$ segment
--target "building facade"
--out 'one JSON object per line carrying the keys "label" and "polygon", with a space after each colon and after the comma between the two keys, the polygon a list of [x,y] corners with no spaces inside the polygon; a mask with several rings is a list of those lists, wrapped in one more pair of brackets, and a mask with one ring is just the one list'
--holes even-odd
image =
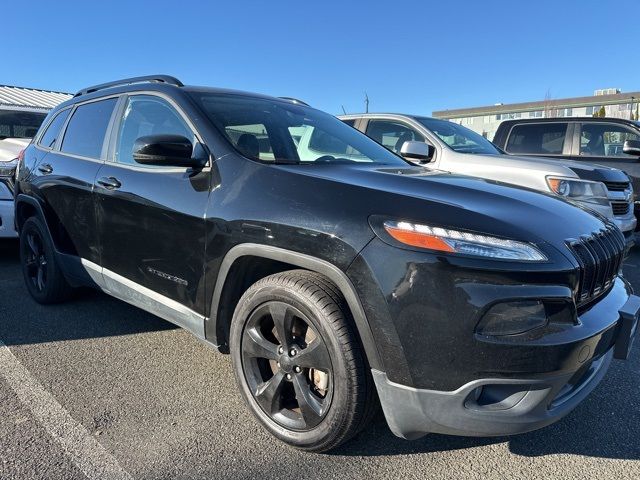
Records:
{"label": "building facade", "polygon": [[490,106],[461,109],[434,111],[432,117],[449,120],[469,128],[492,140],[500,122],[507,119],[530,118],[571,117],[579,117],[599,115],[603,113],[607,117],[635,119],[640,110],[640,91],[627,93],[623,93],[618,89],[604,89],[595,91],[593,96],[561,99],[549,99],[531,102],[511,104],[497,104]]}

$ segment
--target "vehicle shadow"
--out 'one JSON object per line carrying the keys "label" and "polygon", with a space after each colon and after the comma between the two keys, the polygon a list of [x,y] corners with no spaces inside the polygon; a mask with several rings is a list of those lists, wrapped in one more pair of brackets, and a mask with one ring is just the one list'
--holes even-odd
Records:
{"label": "vehicle shadow", "polygon": [[136,334],[145,332],[175,329],[174,325],[146,312],[114,299],[104,294],[88,289],[83,289],[69,301],[61,304],[42,306],[32,300],[25,288],[19,263],[18,241],[3,239],[0,243],[0,338],[6,345],[20,345]]}

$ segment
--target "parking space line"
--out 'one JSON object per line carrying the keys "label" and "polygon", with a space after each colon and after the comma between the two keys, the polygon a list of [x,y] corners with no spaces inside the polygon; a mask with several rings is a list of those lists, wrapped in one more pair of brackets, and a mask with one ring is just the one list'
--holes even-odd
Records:
{"label": "parking space line", "polygon": [[74,420],[68,412],[40,384],[19,361],[1,339],[0,341],[0,375],[4,378],[23,404],[44,428],[62,447],[69,458],[84,474],[90,480],[106,479],[111,480],[132,480],[132,476],[121,467],[115,457],[108,452],[81,424]]}

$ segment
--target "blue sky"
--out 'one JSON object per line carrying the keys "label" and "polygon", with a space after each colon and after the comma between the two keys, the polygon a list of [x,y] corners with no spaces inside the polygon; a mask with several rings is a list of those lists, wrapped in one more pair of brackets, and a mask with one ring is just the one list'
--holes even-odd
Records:
{"label": "blue sky", "polygon": [[589,95],[597,88],[616,87],[625,91],[640,90],[640,65],[638,53],[640,1],[601,2],[596,0],[515,1],[511,0],[429,1],[263,1],[135,1],[112,0],[108,2],[35,0],[28,3],[28,13],[19,8],[2,24],[5,42],[0,69],[0,83],[72,92],[88,85],[124,77],[154,73],[172,74],[189,84],[218,86],[300,98],[331,113],[363,111],[365,90],[370,98],[370,110],[429,114],[434,110],[543,99],[548,90],[552,98]]}

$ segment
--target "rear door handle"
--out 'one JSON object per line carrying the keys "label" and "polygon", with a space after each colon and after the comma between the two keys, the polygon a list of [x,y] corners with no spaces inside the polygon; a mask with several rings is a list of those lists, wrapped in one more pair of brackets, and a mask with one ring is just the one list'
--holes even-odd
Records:
{"label": "rear door handle", "polygon": [[49,164],[43,164],[38,167],[38,171],[45,175],[50,174],[53,172],[53,167]]}
{"label": "rear door handle", "polygon": [[117,189],[121,187],[121,182],[115,178],[113,177],[102,177],[97,180],[97,184],[109,190],[113,190]]}

